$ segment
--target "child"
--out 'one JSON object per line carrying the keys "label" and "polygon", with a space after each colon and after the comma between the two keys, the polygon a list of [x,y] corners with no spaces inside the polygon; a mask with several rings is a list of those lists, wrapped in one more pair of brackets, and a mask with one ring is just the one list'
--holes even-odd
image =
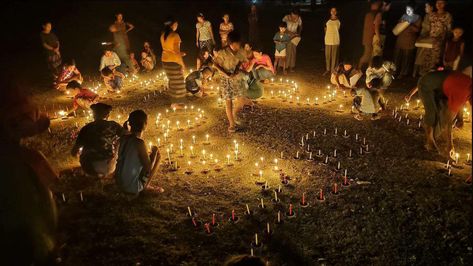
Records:
{"label": "child", "polygon": [[135,74],[139,72],[140,68],[140,66],[137,61],[135,57],[135,54],[134,53],[130,53],[130,60],[133,66],[133,72],[131,73]]}
{"label": "child", "polygon": [[104,83],[106,86],[109,92],[114,92],[118,91],[119,92],[122,87],[123,80],[125,77],[121,72],[117,71],[114,68],[113,70],[107,67],[103,68],[105,69],[102,69],[101,73]]}
{"label": "child", "polygon": [[191,73],[187,76],[185,80],[186,86],[187,91],[198,97],[202,97],[205,96],[203,82],[204,80],[208,80],[213,74],[213,72],[210,67],[205,67],[200,70],[197,70]]}
{"label": "child", "polygon": [[152,179],[156,174],[159,165],[160,155],[157,146],[151,146],[151,152],[149,155],[144,141],[142,137],[143,132],[146,128],[147,124],[147,114],[142,110],[136,110],[131,112],[127,121],[124,126],[128,129],[128,125],[130,128],[130,134],[123,136],[120,141],[115,177],[117,184],[122,191],[126,193],[138,196],[140,192],[146,189],[152,189],[159,192],[165,192],[161,187],[151,187],[150,183]]}
{"label": "child", "polygon": [[274,68],[276,73],[278,69],[278,67],[282,66],[284,75],[285,74],[287,74],[286,69],[286,49],[287,45],[290,40],[289,36],[286,32],[287,25],[286,22],[282,22],[279,26],[279,32],[278,32],[274,35],[273,39],[275,43],[275,59]]}
{"label": "child", "polygon": [[197,58],[197,62],[196,69],[199,70],[205,67],[210,67],[212,64],[212,57],[210,53],[207,49],[204,49],[200,51],[199,54]]}
{"label": "child", "polygon": [[74,95],[73,102],[73,106],[72,111],[69,115],[72,115],[72,112],[73,112],[79,108],[79,107],[83,109],[89,109],[91,105],[98,101],[99,97],[97,94],[84,87],[78,82],[74,80],[74,81],[69,82],[67,86],[67,89],[72,91],[72,95]]}
{"label": "child", "polygon": [[325,75],[329,73],[335,68],[338,63],[339,51],[340,39],[339,35],[339,31],[341,23],[337,16],[337,10],[334,6],[330,10],[330,19],[326,22],[325,29],[325,37],[324,39],[325,45],[326,72],[322,75]]}
{"label": "child", "polygon": [[141,54],[141,64],[146,72],[148,72],[154,69],[154,64],[152,56],[151,56],[147,53],[143,51]]}
{"label": "child", "polygon": [[234,30],[234,28],[233,24],[228,20],[230,19],[228,14],[224,14],[222,18],[223,20],[224,21],[220,24],[219,31],[221,38],[221,43],[222,47],[228,46],[227,45],[227,40],[228,34]]}
{"label": "child", "polygon": [[355,96],[353,100],[353,107],[358,113],[355,114],[354,118],[360,121],[363,120],[362,114],[367,114],[372,116],[371,120],[375,120],[379,119],[375,106],[374,98],[378,92],[381,84],[381,79],[375,78],[370,81],[367,85],[367,88],[361,88],[352,90],[352,94]]}
{"label": "child", "polygon": [[374,56],[369,67],[367,68],[366,73],[366,84],[368,85],[372,79],[378,78],[381,80],[381,84],[375,99],[375,103],[379,104],[380,108],[385,111],[386,105],[384,97],[384,93],[388,88],[394,79],[393,74],[396,70],[396,66],[391,62],[382,60],[384,59],[380,56]]}
{"label": "child", "polygon": [[263,52],[259,49],[253,49],[253,58],[250,62],[249,66],[247,67],[246,71],[251,71],[253,75],[253,76],[256,80],[265,82],[266,84],[274,75],[274,69],[270,58],[268,55],[261,53]]}
{"label": "child", "polygon": [[84,82],[83,81],[83,78],[80,72],[77,68],[73,59],[72,61],[68,62],[65,63],[55,83],[55,86],[58,91],[64,92],[66,89],[66,87],[69,82],[74,80],[80,83]]}
{"label": "child", "polygon": [[464,51],[464,41],[462,37],[464,32],[462,28],[458,27],[457,27],[453,29],[453,37],[449,40],[446,43],[444,55],[443,59],[444,65],[447,69],[456,70],[457,70],[460,59],[463,55]]}

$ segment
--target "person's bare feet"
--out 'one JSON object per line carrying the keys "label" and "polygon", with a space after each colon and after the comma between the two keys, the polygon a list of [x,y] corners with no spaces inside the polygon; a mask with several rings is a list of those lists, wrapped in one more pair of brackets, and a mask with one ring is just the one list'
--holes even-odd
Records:
{"label": "person's bare feet", "polygon": [[149,184],[146,189],[147,190],[152,192],[163,193],[164,191],[165,190],[161,187],[156,185],[153,185]]}
{"label": "person's bare feet", "polygon": [[354,114],[354,118],[359,121],[362,121],[363,119],[363,118],[360,114],[356,114],[355,116]]}

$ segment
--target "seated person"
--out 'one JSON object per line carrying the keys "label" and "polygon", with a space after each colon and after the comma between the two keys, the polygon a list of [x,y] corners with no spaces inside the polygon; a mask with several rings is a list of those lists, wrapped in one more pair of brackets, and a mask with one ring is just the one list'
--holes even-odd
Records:
{"label": "seated person", "polygon": [[381,80],[377,78],[372,80],[367,84],[367,88],[363,88],[353,89],[352,92],[353,96],[354,94],[353,105],[354,108],[357,112],[354,117],[356,120],[363,120],[362,114],[367,114],[372,116],[371,120],[375,120],[379,119],[375,105],[375,98],[377,94],[381,84]]}
{"label": "seated person", "polygon": [[186,90],[196,96],[200,97],[205,96],[203,82],[205,80],[207,80],[212,77],[213,73],[212,69],[209,67],[205,67],[200,70],[197,70],[191,73],[186,77],[185,82],[186,86]]}
{"label": "seated person", "polygon": [[108,92],[113,92],[120,91],[120,88],[121,90],[123,84],[123,80],[125,77],[122,73],[113,69],[113,70],[107,67],[103,69],[102,69],[101,73],[104,83],[107,88]]}
{"label": "seated person", "polygon": [[[105,68],[109,68],[109,69],[113,70],[121,68],[121,61],[119,57],[115,52],[110,49],[112,48],[106,48],[102,57],[101,58],[99,69],[99,71],[101,71]],[[121,71],[122,73],[124,72],[122,71]]]}
{"label": "seated person", "polygon": [[141,64],[143,67],[145,72],[148,72],[154,69],[155,64],[152,57],[147,53],[146,52],[142,52],[141,55]]}
{"label": "seated person", "polygon": [[80,83],[84,82],[83,81],[83,78],[81,74],[77,68],[74,60],[71,61],[64,64],[60,73],[54,84],[56,89],[62,92],[66,91],[66,87],[69,82],[74,80]]}
{"label": "seated person", "polygon": [[72,156],[76,156],[80,155],[80,163],[84,172],[89,175],[101,178],[109,177],[115,170],[117,158],[117,154],[119,139],[126,131],[124,128],[114,121],[107,121],[112,107],[109,105],[102,103],[97,103],[90,106],[93,113],[94,121],[84,126],[80,131],[71,152]]}
{"label": "seated person", "polygon": [[384,91],[389,87],[392,82],[394,78],[393,75],[396,69],[395,65],[391,62],[382,60],[384,59],[380,56],[374,56],[372,59],[370,64],[366,71],[366,84],[368,84],[372,79],[377,78],[381,79],[382,83],[381,82],[381,87]]}
{"label": "seated person", "polygon": [[69,115],[70,115],[80,107],[81,108],[87,110],[89,109],[91,105],[98,101],[99,97],[98,94],[97,94],[82,86],[79,82],[75,81],[72,81],[68,83],[67,88],[68,90],[72,91],[72,95],[74,96],[73,101],[73,106],[72,111]]}
{"label": "seated person", "polygon": [[355,88],[359,79],[361,78],[362,74],[361,72],[355,69],[351,63],[346,62],[342,62],[332,71],[331,78],[331,83],[337,86],[337,88]]}
{"label": "seated person", "polygon": [[130,128],[130,134],[123,136],[120,140],[120,144],[118,154],[118,159],[116,168],[115,177],[118,186],[123,192],[137,196],[142,191],[146,189],[153,189],[161,192],[165,191],[159,187],[154,188],[150,186],[150,182],[155,175],[158,169],[160,159],[160,155],[157,147],[153,146],[149,155],[144,141],[142,138],[142,134],[147,125],[147,114],[141,110],[136,110],[131,112],[125,126]]}
{"label": "seated person", "polygon": [[253,76],[256,80],[261,81],[268,82],[270,78],[274,77],[274,70],[273,65],[271,61],[271,58],[267,55],[262,53],[262,51],[258,49],[253,49],[253,59],[251,60],[249,65],[247,66],[246,71],[250,72],[251,71],[253,75]]}
{"label": "seated person", "polygon": [[134,53],[130,53],[130,62],[132,63],[133,67],[133,74],[135,74],[139,72],[140,68],[140,66],[137,61],[135,57],[135,54]]}
{"label": "seated person", "polygon": [[152,61],[154,67],[156,65],[157,61],[156,56],[153,49],[152,48],[149,42],[145,41],[147,42],[144,42],[144,45],[143,49],[142,54],[145,53],[146,55],[146,57],[150,57]]}
{"label": "seated person", "polygon": [[[212,66],[213,58],[209,51],[205,48],[200,51],[197,59],[197,63],[196,68],[197,70],[201,69],[205,67],[210,67]],[[215,55],[215,50],[214,53]]]}

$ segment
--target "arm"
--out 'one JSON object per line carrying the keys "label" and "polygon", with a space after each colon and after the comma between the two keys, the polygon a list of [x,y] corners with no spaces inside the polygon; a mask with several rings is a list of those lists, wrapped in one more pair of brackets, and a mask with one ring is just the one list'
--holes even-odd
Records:
{"label": "arm", "polygon": [[199,30],[197,25],[196,28],[196,46],[199,47]]}
{"label": "arm", "polygon": [[130,23],[126,23],[127,27],[128,25],[128,30],[127,28],[126,33],[128,33],[130,31],[134,29],[134,25],[133,25]]}
{"label": "arm", "polygon": [[412,97],[413,96],[418,92],[418,88],[417,86],[411,90],[407,96],[404,97],[406,98],[404,98],[406,102],[409,102]]}
{"label": "arm", "polygon": [[143,167],[141,171],[141,176],[149,176],[151,169],[151,161],[148,155],[147,149],[143,140],[139,139],[138,148],[138,156],[141,163]]}
{"label": "arm", "polygon": [[86,128],[87,127],[85,127],[81,129],[77,137],[74,145],[71,151],[71,155],[74,157],[76,157],[80,154],[79,153],[80,148],[84,146],[83,144],[83,140]]}

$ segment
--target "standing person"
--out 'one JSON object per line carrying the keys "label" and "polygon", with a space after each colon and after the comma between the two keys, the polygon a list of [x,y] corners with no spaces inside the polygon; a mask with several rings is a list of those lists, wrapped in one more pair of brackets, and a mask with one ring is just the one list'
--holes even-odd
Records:
{"label": "standing person", "polygon": [[[422,26],[418,41],[426,40],[430,38],[430,17],[433,11],[433,7],[432,3],[428,2],[426,3],[425,4],[425,15],[422,22]],[[419,73],[421,76],[425,74],[425,70],[422,69],[424,64],[425,59],[428,52],[428,49],[432,49],[431,48],[421,47],[417,47],[416,57],[415,59],[413,75],[414,79]]]}
{"label": "standing person", "polygon": [[273,40],[275,44],[275,61],[274,65],[275,73],[278,71],[278,67],[282,66],[284,75],[287,74],[286,69],[286,57],[287,51],[286,53],[288,41],[289,42],[290,42],[290,38],[288,34],[286,33],[287,25],[285,22],[281,22],[279,26],[279,31],[274,35]]}
{"label": "standing person", "polygon": [[373,41],[375,38],[380,39],[380,26],[381,22],[380,3],[379,1],[375,1],[370,3],[370,10],[366,14],[364,19],[364,23],[362,40],[362,44],[364,48],[363,53],[359,61],[358,68],[361,72],[364,68],[370,61],[373,55]]}
{"label": "standing person", "polygon": [[[471,106],[472,88],[472,82],[471,77],[459,72],[441,71],[432,71],[423,76],[418,83],[418,91],[425,110],[424,121],[423,119],[426,136],[426,144],[425,146],[428,151],[435,149],[443,155],[449,158],[454,158],[455,153],[453,143],[452,130],[454,119],[461,108],[468,100]],[[436,139],[443,134],[446,134],[447,142],[447,146],[445,150],[441,151],[437,145]]]}
{"label": "standing person", "polygon": [[46,52],[47,61],[49,70],[53,78],[56,79],[59,73],[59,67],[62,61],[61,57],[60,48],[60,43],[56,35],[52,31],[52,26],[51,22],[47,22],[42,25],[42,31],[40,35],[42,45]]}
{"label": "standing person", "polygon": [[185,97],[186,93],[185,83],[184,78],[184,74],[185,65],[183,61],[183,56],[187,55],[181,51],[180,48],[181,43],[181,39],[178,33],[176,32],[178,27],[178,23],[175,19],[170,19],[164,23],[165,28],[161,35],[160,40],[163,52],[162,53],[162,62],[164,70],[169,81],[169,95],[174,98],[180,98]]}
{"label": "standing person", "polygon": [[438,10],[430,15],[430,31],[429,35],[432,41],[432,49],[429,49],[427,53],[424,61],[423,70],[424,73],[429,71],[434,68],[437,64],[442,63],[442,58],[444,45],[447,34],[451,29],[452,21],[452,17],[450,13],[445,10],[446,4],[446,0],[437,0],[435,5]]}
{"label": "standing person", "polygon": [[212,51],[215,44],[215,41],[212,29],[212,26],[210,22],[206,20],[205,19],[204,14],[200,13],[197,15],[196,32],[196,45],[200,50],[207,49],[208,51]]}
{"label": "standing person", "polygon": [[325,45],[326,72],[322,75],[325,75],[329,73],[335,68],[338,63],[339,57],[339,52],[340,40],[339,31],[341,24],[338,18],[337,14],[337,10],[334,6],[330,10],[330,19],[326,23],[324,30],[325,30],[325,39],[324,37]]}
{"label": "standing person", "polygon": [[221,46],[223,47],[227,46],[227,38],[228,34],[234,30],[234,27],[232,22],[230,22],[230,18],[228,14],[224,14],[222,18],[223,20],[224,21],[220,24],[219,31],[221,39]]}
{"label": "standing person", "polygon": [[150,184],[151,180],[155,177],[159,166],[160,154],[156,146],[152,146],[149,155],[144,141],[142,138],[143,132],[146,128],[147,124],[147,114],[142,110],[135,110],[129,114],[128,120],[125,123],[126,129],[128,126],[131,133],[120,138],[120,143],[118,153],[118,158],[116,168],[115,177],[118,187],[125,193],[131,194],[135,196],[138,196],[140,192],[147,189],[154,190],[158,192],[164,192],[164,189],[160,187],[152,187]]}
{"label": "standing person", "polygon": [[214,61],[214,67],[218,70],[221,75],[221,98],[226,100],[226,113],[229,124],[228,131],[230,134],[237,130],[235,121],[244,101],[244,93],[247,85],[245,78],[245,74],[239,71],[241,64],[247,61],[244,53],[240,49],[241,43],[239,34],[233,30],[228,36],[229,45],[218,52],[217,56]]}
{"label": "standing person", "polygon": [[129,56],[130,44],[128,36],[128,32],[134,29],[133,25],[123,20],[123,15],[120,13],[116,14],[116,19],[114,23],[109,27],[110,32],[112,32],[114,41],[115,50],[122,61],[126,64],[132,74],[134,72],[132,63]]}
{"label": "standing person", "polygon": [[66,62],[63,66],[61,71],[57,79],[56,78],[55,86],[58,91],[64,92],[68,83],[74,80],[80,83],[84,82],[83,81],[83,78],[80,72],[76,66],[75,62],[76,61],[73,60]]}
{"label": "standing person", "polygon": [[463,35],[463,28],[457,27],[452,30],[453,35],[446,43],[443,59],[444,66],[448,69],[457,70],[459,62],[463,55],[464,51],[464,41],[462,37]]}
{"label": "standing person", "polygon": [[124,128],[114,121],[108,121],[108,119],[112,106],[102,103],[97,103],[90,106],[93,113],[94,121],[84,126],[80,131],[71,152],[74,157],[80,156],[80,163],[83,170],[86,174],[100,178],[108,178],[115,170],[117,160],[118,144],[119,138],[126,132]]}
{"label": "standing person", "polygon": [[302,30],[302,20],[299,14],[298,10],[294,9],[287,15],[281,20],[287,23],[287,32],[291,39],[291,41],[287,45],[286,60],[286,64],[290,72],[294,72],[294,70],[296,63],[297,47],[301,39],[300,35]]}
{"label": "standing person", "polygon": [[381,4],[380,13],[380,17],[379,34],[375,34],[373,41],[373,56],[382,56],[383,54],[386,37],[387,31],[387,13],[389,12],[391,5],[391,0],[383,0]]}
{"label": "standing person", "polygon": [[410,74],[410,72],[412,69],[412,64],[414,59],[415,49],[415,43],[417,38],[417,34],[421,28],[421,23],[420,16],[414,13],[414,7],[411,5],[406,5],[406,12],[400,19],[399,23],[409,23],[409,26],[405,29],[397,36],[394,54],[394,62],[397,67],[399,76],[401,78]]}
{"label": "standing person", "polygon": [[57,211],[49,186],[58,180],[58,175],[46,158],[41,152],[25,146],[21,140],[37,135],[45,131],[49,127],[50,121],[25,95],[18,95],[18,87],[2,87],[0,94],[0,157],[0,168],[2,172],[0,180],[0,204],[1,208],[0,231],[0,257],[3,265],[56,265],[54,251],[56,247]]}
{"label": "standing person", "polygon": [[256,5],[252,4],[254,5],[251,5],[250,13],[248,15],[248,19],[249,29],[248,34],[249,32],[248,41],[253,44],[258,44],[259,42],[259,32],[258,21],[259,19]]}

